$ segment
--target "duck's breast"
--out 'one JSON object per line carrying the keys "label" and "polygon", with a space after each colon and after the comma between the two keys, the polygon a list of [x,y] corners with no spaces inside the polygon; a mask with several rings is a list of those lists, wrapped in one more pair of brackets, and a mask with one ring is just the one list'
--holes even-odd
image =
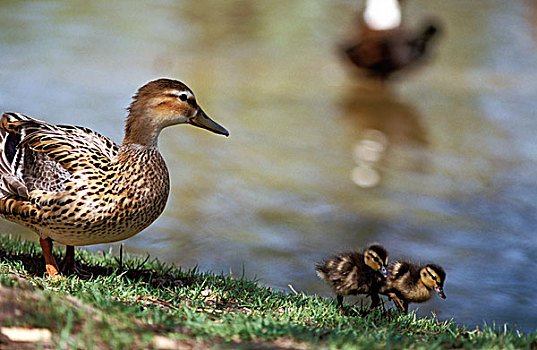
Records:
{"label": "duck's breast", "polygon": [[148,226],[159,217],[165,207],[169,192],[169,177],[166,165],[157,149],[132,152],[116,160],[106,169],[88,170],[73,174],[65,184],[65,191],[41,199],[41,210],[44,214],[40,225],[40,232],[58,242],[71,245],[86,245],[118,241],[131,237]]}

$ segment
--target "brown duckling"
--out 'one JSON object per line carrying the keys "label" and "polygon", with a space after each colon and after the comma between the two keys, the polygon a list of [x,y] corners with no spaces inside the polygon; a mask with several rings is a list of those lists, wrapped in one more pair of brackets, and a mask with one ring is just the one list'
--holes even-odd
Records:
{"label": "brown duckling", "polygon": [[408,313],[408,303],[422,303],[431,299],[435,291],[442,299],[446,299],[443,289],[443,286],[446,278],[446,274],[443,268],[435,264],[428,264],[422,267],[409,262],[394,262],[389,265],[388,269],[390,276],[384,283],[379,292],[384,295],[390,296],[396,304],[404,313]]}
{"label": "brown duckling", "polygon": [[386,267],[388,260],[388,254],[385,248],[378,244],[371,244],[363,253],[359,252],[347,252],[339,254],[316,264],[315,268],[319,277],[329,283],[337,297],[337,304],[343,312],[343,297],[349,295],[366,294],[370,296],[372,301],[371,308],[376,307],[380,300],[378,293],[379,288],[383,285],[384,279],[389,275]]}

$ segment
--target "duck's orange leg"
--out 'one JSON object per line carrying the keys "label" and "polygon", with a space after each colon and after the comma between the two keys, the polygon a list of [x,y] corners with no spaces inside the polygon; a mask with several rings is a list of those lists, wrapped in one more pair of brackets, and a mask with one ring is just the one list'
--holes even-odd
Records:
{"label": "duck's orange leg", "polygon": [[53,279],[60,277],[60,273],[54,257],[52,251],[52,240],[49,238],[40,238],[40,243],[43,253],[45,259],[46,267],[46,271],[49,277]]}
{"label": "duck's orange leg", "polygon": [[406,313],[405,307],[404,304],[398,297],[395,293],[389,293],[388,295],[394,302],[399,309],[405,313]]}

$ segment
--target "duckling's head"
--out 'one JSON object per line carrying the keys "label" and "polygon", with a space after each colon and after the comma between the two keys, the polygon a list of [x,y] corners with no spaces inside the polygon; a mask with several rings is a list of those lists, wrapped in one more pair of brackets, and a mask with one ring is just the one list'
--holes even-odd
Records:
{"label": "duckling's head", "polygon": [[368,247],[364,253],[364,260],[365,264],[375,271],[379,271],[385,279],[389,277],[389,273],[386,267],[388,262],[388,254],[385,248],[378,244],[373,244]]}
{"label": "duckling's head", "polygon": [[187,123],[226,136],[230,135],[226,129],[208,117],[198,104],[192,91],[180,81],[165,78],[152,81],[141,87],[134,96],[133,100],[128,109],[129,113],[126,122],[124,143],[139,144],[145,146],[156,146],[159,133],[163,128],[173,125]]}
{"label": "duckling's head", "polygon": [[442,267],[434,264],[429,264],[422,268],[420,272],[420,277],[422,282],[427,288],[432,289],[443,299],[446,299],[446,295],[444,294],[443,287],[446,278],[446,274]]}

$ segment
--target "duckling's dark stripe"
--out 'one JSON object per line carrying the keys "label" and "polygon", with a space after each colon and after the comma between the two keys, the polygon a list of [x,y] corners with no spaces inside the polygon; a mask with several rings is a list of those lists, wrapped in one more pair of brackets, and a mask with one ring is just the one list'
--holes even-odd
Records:
{"label": "duckling's dark stripe", "polygon": [[379,259],[381,258],[375,257],[373,258],[376,263],[380,265],[378,266],[382,266],[385,264]]}
{"label": "duckling's dark stripe", "polygon": [[384,264],[380,258],[376,254],[368,253],[368,256],[376,262],[379,266],[383,266]]}
{"label": "duckling's dark stripe", "polygon": [[429,275],[435,282],[440,283],[439,279],[428,271],[427,269],[426,271]]}

